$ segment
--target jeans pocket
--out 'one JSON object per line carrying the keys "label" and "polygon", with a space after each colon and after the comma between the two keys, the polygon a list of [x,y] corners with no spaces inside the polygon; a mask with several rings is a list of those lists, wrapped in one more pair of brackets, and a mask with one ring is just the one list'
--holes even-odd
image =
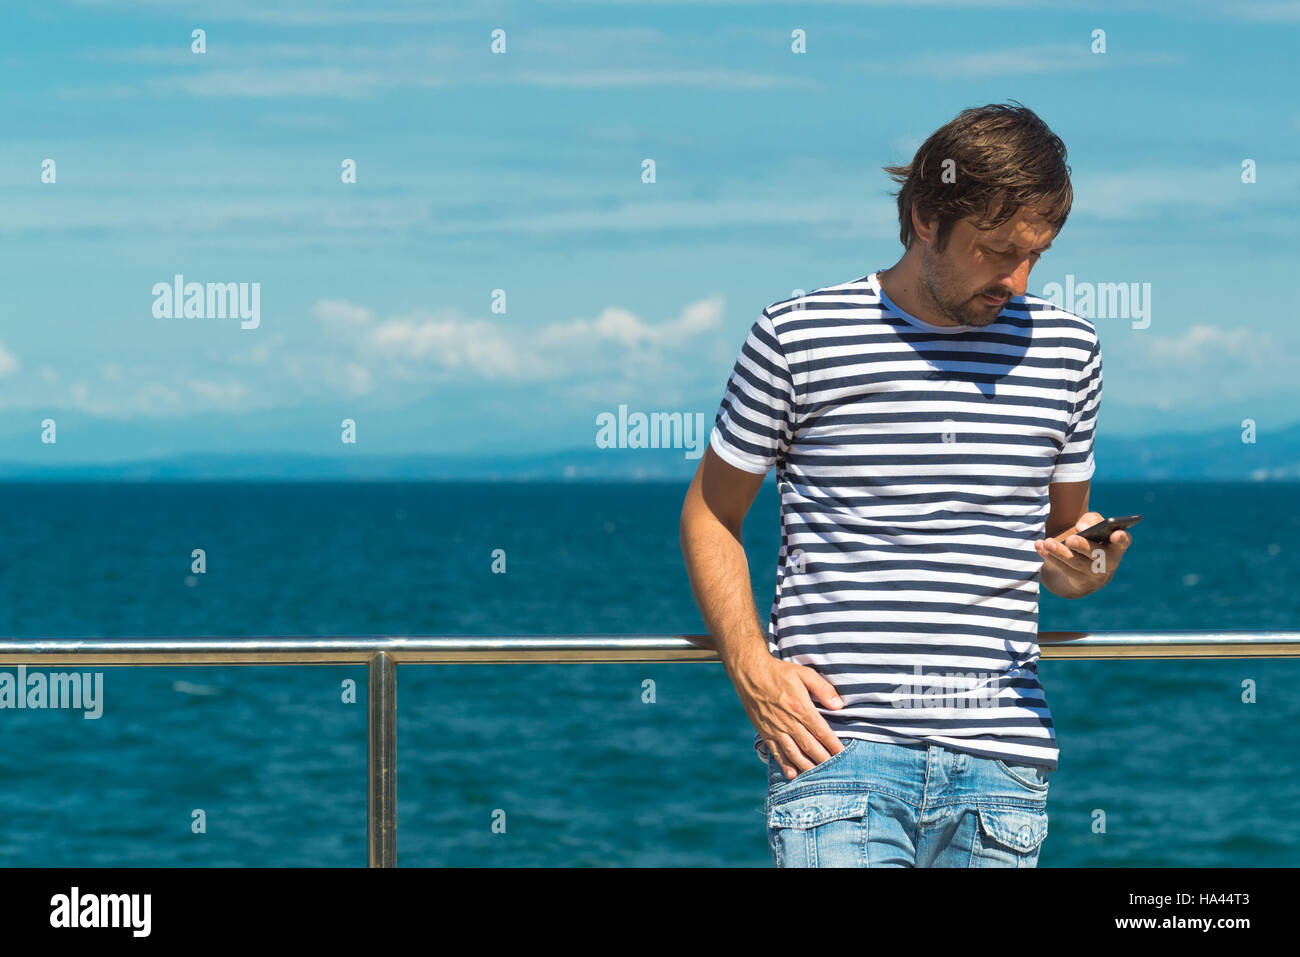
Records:
{"label": "jeans pocket", "polygon": [[861,739],[855,738],[839,738],[843,746],[840,752],[831,755],[824,761],[804,771],[800,772],[792,779],[787,779],[779,762],[775,757],[769,758],[769,794],[783,787],[796,785],[848,755],[850,751],[861,743]]}
{"label": "jeans pocket", "polygon": [[818,793],[805,796],[795,796],[771,805],[767,813],[767,830],[770,847],[776,867],[852,867],[867,866],[868,794],[853,794]]}
{"label": "jeans pocket", "polygon": [[1040,765],[1024,764],[1009,764],[999,759],[994,759],[996,766],[1022,788],[1040,794],[1045,794],[1049,787],[1048,777],[1050,772],[1044,767]]}
{"label": "jeans pocket", "polygon": [[1048,815],[1044,807],[988,807],[980,806],[975,809],[978,820],[975,839],[972,846],[971,867],[1036,867],[1040,846],[1048,833]]}

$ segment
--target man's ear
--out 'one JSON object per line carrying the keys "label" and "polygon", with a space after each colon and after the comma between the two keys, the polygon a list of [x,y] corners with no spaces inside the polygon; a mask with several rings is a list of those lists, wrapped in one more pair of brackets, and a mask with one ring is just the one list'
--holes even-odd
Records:
{"label": "man's ear", "polygon": [[928,245],[932,242],[938,222],[937,217],[931,219],[927,222],[921,215],[916,204],[914,202],[911,209],[912,226],[914,233],[920,241]]}

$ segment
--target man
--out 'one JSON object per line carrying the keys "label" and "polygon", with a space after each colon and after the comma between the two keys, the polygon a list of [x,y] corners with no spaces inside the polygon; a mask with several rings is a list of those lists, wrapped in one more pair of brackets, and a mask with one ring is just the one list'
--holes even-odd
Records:
{"label": "man", "polygon": [[[1047,828],[1046,795],[1057,752],[1050,712],[1037,673],[1038,583],[1066,598],[1085,596],[1108,582],[1132,538],[1117,530],[1103,548],[1074,534],[1057,543],[1051,537],[1103,519],[1087,508],[1101,386],[1101,355],[1094,323],[1026,294],[1029,273],[1064,224],[1073,200],[1065,147],[1038,116],[1016,103],[966,110],[927,139],[908,166],[886,168],[897,182],[903,257],[886,270],[772,304],[755,321],[729,381],[705,454],[685,499],[681,522],[682,549],[697,601],[723,664],[756,731],[755,750],[768,764],[767,833],[777,866],[1034,866]],[[783,531],[767,639],[756,619],[741,532],[744,517],[771,467],[776,469]]]}

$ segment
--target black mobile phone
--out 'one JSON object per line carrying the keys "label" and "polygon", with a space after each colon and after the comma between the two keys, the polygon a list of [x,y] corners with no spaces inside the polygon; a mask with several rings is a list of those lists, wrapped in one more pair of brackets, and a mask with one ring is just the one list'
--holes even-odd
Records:
{"label": "black mobile phone", "polygon": [[1086,539],[1103,544],[1108,544],[1112,531],[1119,529],[1128,529],[1140,521],[1142,516],[1138,514],[1105,519],[1082,531],[1070,534],[1077,534]]}

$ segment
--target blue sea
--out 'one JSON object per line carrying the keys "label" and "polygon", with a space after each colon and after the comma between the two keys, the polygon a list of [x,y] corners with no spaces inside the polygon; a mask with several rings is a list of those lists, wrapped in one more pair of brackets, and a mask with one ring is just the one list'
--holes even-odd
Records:
{"label": "blue sea", "polygon": [[[85,483],[0,484],[0,636],[702,633],[680,554],[677,525],[685,483]],[[752,729],[720,663],[398,666],[398,866],[771,866],[764,830],[765,767],[751,752]],[[366,860],[365,669],[339,666],[193,667],[103,669],[102,718],[86,721],[77,710],[0,710],[0,864],[42,866],[361,866]],[[1040,866],[1300,866],[1300,660],[1078,662],[1046,660],[1039,664],[1060,745]],[[1105,514],[1145,514],[1113,583],[1090,597],[1070,602],[1042,592],[1042,630],[1300,629],[1300,486],[1289,483],[1093,483],[1091,507]],[[761,621],[771,605],[779,531],[775,485],[769,479],[745,523],[745,541]],[[206,573],[190,574],[195,548],[206,550]],[[357,703],[342,700],[348,678],[358,682]],[[495,549],[505,551],[506,573],[492,573]],[[642,700],[645,679],[654,681],[654,703]],[[205,831],[192,831],[195,810],[203,811]]]}

